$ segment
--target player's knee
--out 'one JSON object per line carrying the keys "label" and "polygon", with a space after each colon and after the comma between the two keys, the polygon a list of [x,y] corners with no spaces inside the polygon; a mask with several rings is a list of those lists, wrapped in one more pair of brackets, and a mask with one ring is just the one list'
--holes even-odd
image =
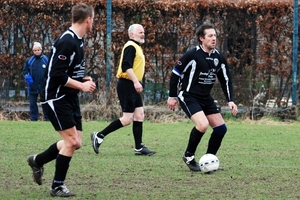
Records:
{"label": "player's knee", "polygon": [[82,144],[78,139],[73,139],[69,141],[69,145],[68,145],[70,149],[74,150],[74,151],[80,148],[81,148]]}
{"label": "player's knee", "polygon": [[123,126],[127,126],[132,123],[133,119],[133,117],[124,117],[120,118],[120,120]]}
{"label": "player's knee", "polygon": [[223,135],[224,136],[225,135],[227,131],[227,127],[226,124],[223,124],[219,126],[213,128],[213,132],[218,135]]}
{"label": "player's knee", "polygon": [[134,116],[134,121],[144,121],[144,116],[145,116],[143,112],[142,113],[136,114]]}
{"label": "player's knee", "polygon": [[209,126],[209,123],[207,122],[208,123],[202,122],[198,124],[196,124],[196,129],[201,132],[204,133],[206,132]]}
{"label": "player's knee", "polygon": [[81,148],[82,146],[82,142],[79,142],[77,145],[75,150],[77,150]]}

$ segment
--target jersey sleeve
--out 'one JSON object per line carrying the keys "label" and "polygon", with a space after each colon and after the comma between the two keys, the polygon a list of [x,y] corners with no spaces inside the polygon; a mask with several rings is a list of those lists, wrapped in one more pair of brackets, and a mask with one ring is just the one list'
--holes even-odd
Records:
{"label": "jersey sleeve", "polygon": [[184,70],[185,68],[191,60],[191,53],[192,52],[188,51],[178,60],[175,66],[172,71],[170,79],[169,90],[169,97],[177,97],[178,89],[178,87],[182,73],[184,73]]}
{"label": "jersey sleeve", "polygon": [[225,58],[221,54],[221,61],[220,65],[221,65],[219,72],[218,70],[217,76],[226,99],[227,99],[228,102],[233,101],[234,101],[234,97],[232,84],[232,80],[228,65]]}
{"label": "jersey sleeve", "polygon": [[128,46],[124,49],[123,61],[122,62],[122,72],[126,72],[126,70],[131,68],[133,67],[134,57],[135,59],[136,49],[133,47],[135,46],[130,45]]}
{"label": "jersey sleeve", "polygon": [[71,57],[76,55],[72,55],[73,51],[74,45],[72,41],[72,36],[68,34],[65,35],[61,37],[63,37],[64,38],[60,38],[54,45],[53,49],[52,62],[50,60],[49,68],[50,72],[50,76],[55,82],[60,84],[61,85],[66,85],[69,79],[67,72],[69,68]]}

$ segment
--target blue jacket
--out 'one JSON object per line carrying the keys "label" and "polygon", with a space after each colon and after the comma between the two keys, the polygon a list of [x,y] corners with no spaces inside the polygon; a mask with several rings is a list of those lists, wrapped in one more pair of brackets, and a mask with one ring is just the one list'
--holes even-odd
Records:
{"label": "blue jacket", "polygon": [[24,64],[23,69],[23,74],[25,79],[28,86],[28,93],[31,94],[39,94],[42,92],[42,88],[44,80],[44,76],[48,62],[48,58],[43,54],[42,54],[39,56],[34,55],[28,58]]}

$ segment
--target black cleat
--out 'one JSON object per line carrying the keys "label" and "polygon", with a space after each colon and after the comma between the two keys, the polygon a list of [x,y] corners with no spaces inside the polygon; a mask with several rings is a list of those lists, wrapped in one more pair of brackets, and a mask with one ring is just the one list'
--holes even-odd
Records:
{"label": "black cleat", "polygon": [[42,185],[42,178],[44,170],[44,168],[37,165],[35,161],[35,159],[36,155],[32,155],[27,158],[27,161],[33,172],[33,177],[34,183],[35,181],[38,185]]}
{"label": "black cleat", "polygon": [[67,197],[76,196],[76,194],[68,190],[66,186],[62,185],[59,186],[55,188],[50,190],[50,195],[53,197]]}
{"label": "black cleat", "polygon": [[156,153],[156,151],[152,150],[150,150],[145,146],[143,144],[142,148],[138,149],[135,149],[134,152],[135,155],[143,155],[150,156]]}
{"label": "black cleat", "polygon": [[193,154],[191,157],[185,157],[185,156],[184,154],[182,158],[185,163],[189,168],[191,171],[201,171],[199,164],[195,161],[194,156]]}

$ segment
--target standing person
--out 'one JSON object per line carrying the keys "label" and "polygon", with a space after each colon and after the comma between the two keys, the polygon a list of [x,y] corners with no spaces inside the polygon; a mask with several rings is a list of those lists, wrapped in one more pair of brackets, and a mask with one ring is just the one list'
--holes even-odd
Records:
{"label": "standing person", "polygon": [[170,80],[169,97],[167,101],[169,109],[174,110],[179,101],[181,107],[186,114],[196,126],[191,131],[186,150],[183,155],[183,160],[190,170],[195,171],[200,171],[199,163],[195,161],[195,153],[198,145],[209,125],[214,129],[210,137],[206,153],[216,154],[227,131],[226,125],[210,93],[217,76],[220,83],[233,115],[236,115],[238,111],[237,107],[233,100],[233,92],[231,76],[228,67],[225,57],[215,48],[217,36],[214,26],[210,24],[203,24],[197,29],[196,34],[198,40],[200,44],[194,48],[188,51],[181,57],[172,71]]}
{"label": "standing person", "polygon": [[33,172],[33,177],[35,182],[40,185],[42,184],[42,177],[44,169],[43,165],[51,161],[56,159],[55,172],[50,191],[50,196],[68,197],[76,194],[68,190],[64,183],[71,159],[75,151],[81,147],[82,143],[82,125],[78,94],[79,91],[86,92],[92,92],[95,88],[95,84],[90,77],[84,77],[85,69],[83,38],[87,32],[92,30],[94,15],[94,9],[89,5],[83,3],[79,3],[72,8],[72,26],[60,36],[55,42],[52,48],[50,60],[46,70],[43,98],[43,105],[54,128],[61,136],[63,140],[56,142],[43,152],[39,154],[29,156],[27,160]]}
{"label": "standing person", "polygon": [[96,154],[100,153],[99,152],[99,148],[103,141],[106,136],[110,133],[120,128],[128,125],[133,122],[132,128],[135,144],[134,155],[152,155],[157,152],[148,149],[142,142],[142,138],[144,115],[144,111],[142,99],[141,95],[143,88],[140,82],[144,76],[145,66],[145,58],[141,46],[145,41],[144,29],[142,25],[138,24],[132,24],[128,30],[129,40],[124,46],[122,50],[120,61],[117,73],[118,82],[117,83],[117,92],[122,110],[123,114],[122,117],[112,122],[103,130],[99,132],[95,132],[91,133],[92,146]]}
{"label": "standing person", "polygon": [[[32,50],[33,50],[33,55],[27,59],[23,66],[23,74],[25,78],[27,85],[30,104],[30,120],[33,121],[37,121],[39,117],[39,112],[37,103],[38,95],[41,95],[45,71],[46,71],[46,67],[48,63],[48,58],[42,52],[42,45],[38,42],[34,42]],[[46,121],[48,121],[48,117],[46,114],[44,110],[43,111],[44,117]]]}

